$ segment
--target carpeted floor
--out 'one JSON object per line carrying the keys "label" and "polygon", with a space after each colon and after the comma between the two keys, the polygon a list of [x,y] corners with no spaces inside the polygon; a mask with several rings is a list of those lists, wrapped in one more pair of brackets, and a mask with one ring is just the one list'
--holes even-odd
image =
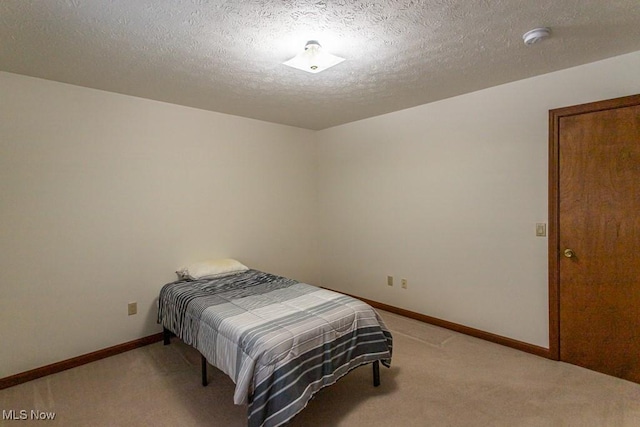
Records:
{"label": "carpeted floor", "polygon": [[[333,386],[323,389],[291,423],[290,427],[315,426],[545,426],[640,426],[640,385],[593,372],[574,366],[545,359],[385,312],[380,312],[395,336],[392,369],[381,368],[381,387],[373,388],[370,365],[356,369]],[[214,367],[209,370],[210,385],[205,388],[200,385],[200,357],[196,351],[174,339],[169,347],[159,343],[0,391],[1,425],[118,426],[246,426],[246,407],[232,405],[234,383]],[[32,410],[55,413],[54,421],[32,420],[6,420],[11,409],[18,418],[23,410],[29,419]]]}

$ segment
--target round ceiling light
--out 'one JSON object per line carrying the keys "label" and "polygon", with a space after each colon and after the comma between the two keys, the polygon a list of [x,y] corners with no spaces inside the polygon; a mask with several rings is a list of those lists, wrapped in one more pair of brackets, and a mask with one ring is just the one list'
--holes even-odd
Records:
{"label": "round ceiling light", "polygon": [[536,28],[525,33],[523,36],[524,43],[528,46],[532,45],[541,41],[549,36],[551,32],[549,28],[545,27]]}

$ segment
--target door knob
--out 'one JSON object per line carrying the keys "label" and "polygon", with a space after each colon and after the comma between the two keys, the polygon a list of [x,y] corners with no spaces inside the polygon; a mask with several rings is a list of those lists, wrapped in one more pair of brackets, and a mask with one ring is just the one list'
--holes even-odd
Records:
{"label": "door knob", "polygon": [[568,248],[564,250],[564,256],[568,258],[571,258],[575,256],[575,252],[571,249]]}

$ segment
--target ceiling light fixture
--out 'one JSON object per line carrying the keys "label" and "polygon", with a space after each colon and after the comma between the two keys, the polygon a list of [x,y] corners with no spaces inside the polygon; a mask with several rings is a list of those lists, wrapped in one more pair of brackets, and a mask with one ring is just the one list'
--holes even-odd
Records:
{"label": "ceiling light fixture", "polygon": [[304,51],[297,55],[293,58],[283,63],[285,65],[304,71],[311,73],[318,73],[338,64],[345,60],[344,59],[328,53],[324,51],[319,43],[315,40],[311,40],[306,43]]}
{"label": "ceiling light fixture", "polygon": [[539,42],[546,38],[550,35],[550,29],[546,27],[539,27],[541,28],[536,28],[527,32],[523,36],[523,40],[525,45],[529,46]]}

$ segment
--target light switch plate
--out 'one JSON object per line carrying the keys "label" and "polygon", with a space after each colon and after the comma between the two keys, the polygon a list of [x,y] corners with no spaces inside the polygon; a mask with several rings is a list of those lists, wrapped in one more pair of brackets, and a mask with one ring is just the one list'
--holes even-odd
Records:
{"label": "light switch plate", "polygon": [[137,314],[137,302],[132,302],[128,303],[128,315],[133,315]]}
{"label": "light switch plate", "polygon": [[546,236],[546,223],[536,223],[536,236],[540,236],[542,237]]}

